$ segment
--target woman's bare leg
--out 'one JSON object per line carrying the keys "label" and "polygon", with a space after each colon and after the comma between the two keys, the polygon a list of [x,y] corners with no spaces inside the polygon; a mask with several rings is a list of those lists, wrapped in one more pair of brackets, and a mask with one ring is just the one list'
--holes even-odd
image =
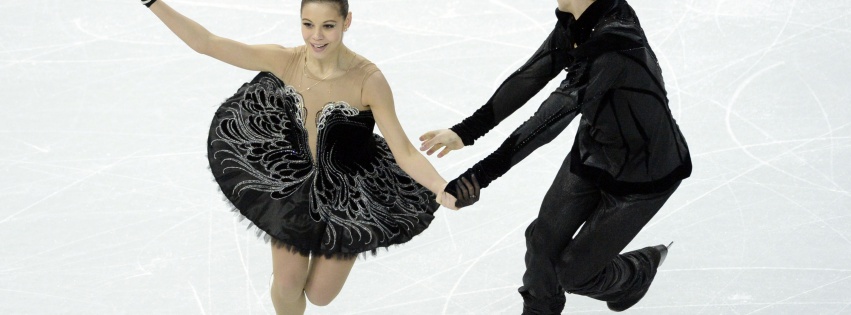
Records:
{"label": "woman's bare leg", "polygon": [[309,271],[309,258],[282,248],[276,247],[273,243],[272,248],[273,276],[273,282],[271,288],[271,298],[277,315],[299,315],[304,314],[306,303],[304,291]]}
{"label": "woman's bare leg", "polygon": [[310,270],[304,290],[308,300],[313,304],[319,306],[324,306],[329,304],[339,293],[342,289],[353,266],[356,258],[347,259],[343,260],[334,258],[314,257],[311,262]]}

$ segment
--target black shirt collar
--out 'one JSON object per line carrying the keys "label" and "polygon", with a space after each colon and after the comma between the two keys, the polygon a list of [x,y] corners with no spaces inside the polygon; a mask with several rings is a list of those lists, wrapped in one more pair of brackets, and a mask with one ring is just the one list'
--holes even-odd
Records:
{"label": "black shirt collar", "polygon": [[574,16],[570,13],[561,11],[556,8],[556,15],[560,24],[570,29],[570,33],[573,40],[577,45],[586,41],[595,25],[617,4],[618,0],[596,0],[581,14],[579,19],[575,20]]}

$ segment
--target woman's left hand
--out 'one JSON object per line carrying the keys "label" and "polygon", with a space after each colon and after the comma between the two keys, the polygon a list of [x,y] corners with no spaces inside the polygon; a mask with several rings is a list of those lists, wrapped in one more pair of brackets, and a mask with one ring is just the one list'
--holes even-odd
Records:
{"label": "woman's left hand", "polygon": [[445,185],[443,190],[436,195],[436,201],[443,206],[452,210],[458,210],[461,208],[456,207],[456,202],[457,202],[456,198],[447,192],[445,190]]}

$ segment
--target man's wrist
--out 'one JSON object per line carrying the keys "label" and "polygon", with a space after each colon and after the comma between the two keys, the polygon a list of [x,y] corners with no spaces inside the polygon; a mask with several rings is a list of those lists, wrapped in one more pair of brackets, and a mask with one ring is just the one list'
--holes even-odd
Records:
{"label": "man's wrist", "polygon": [[463,122],[450,127],[449,129],[457,135],[461,140],[464,145],[465,146],[469,146],[473,145],[475,141],[468,136],[467,135],[464,131]]}

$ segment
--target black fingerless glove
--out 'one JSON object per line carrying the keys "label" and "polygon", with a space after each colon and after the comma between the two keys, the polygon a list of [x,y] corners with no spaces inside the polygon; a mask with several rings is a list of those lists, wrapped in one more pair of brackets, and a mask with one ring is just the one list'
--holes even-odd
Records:
{"label": "black fingerless glove", "polygon": [[458,208],[469,206],[473,204],[479,200],[481,188],[475,175],[471,175],[471,179],[469,181],[466,177],[462,176],[448,183],[444,191],[452,195],[456,198],[455,206]]}
{"label": "black fingerless glove", "polygon": [[158,0],[141,0],[141,3],[147,7],[150,8],[151,5],[157,1]]}

